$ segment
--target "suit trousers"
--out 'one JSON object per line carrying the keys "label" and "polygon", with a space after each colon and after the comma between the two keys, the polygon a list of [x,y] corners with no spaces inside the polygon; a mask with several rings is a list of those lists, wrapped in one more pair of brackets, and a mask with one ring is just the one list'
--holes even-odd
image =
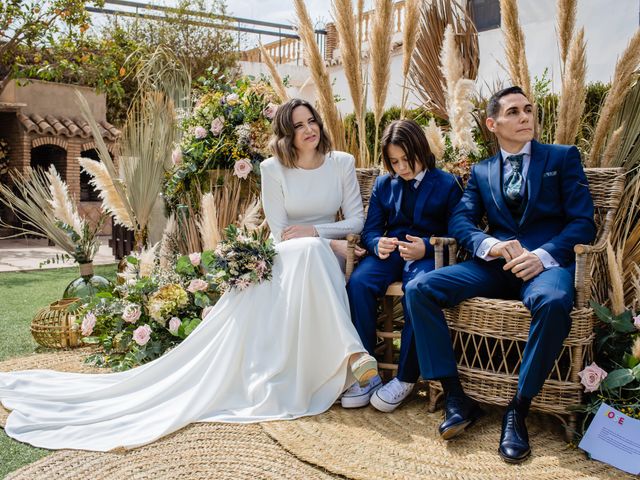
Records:
{"label": "suit trousers", "polygon": [[[352,275],[347,285],[352,320],[365,347],[369,353],[373,355],[377,339],[376,334],[377,309],[378,299],[384,296],[386,290],[391,283],[402,280],[404,290],[407,284],[417,276],[434,269],[434,259],[430,258],[414,261],[409,264],[402,259],[396,250],[386,259],[382,260],[374,255],[369,255],[362,260]],[[397,379],[406,382],[415,383],[420,374],[411,317],[405,305],[405,297],[402,300],[405,322],[401,335],[401,347]]]}
{"label": "suit trousers", "polygon": [[520,369],[518,388],[520,394],[530,399],[538,394],[551,370],[571,327],[570,313],[573,305],[574,291],[574,266],[568,268],[556,267],[545,270],[525,283],[509,271],[504,271],[505,260],[500,259],[487,262],[481,259],[473,259],[462,263],[415,276],[405,287],[405,302],[413,325],[421,374],[424,379],[436,379],[458,375],[455,357],[449,331],[441,308],[454,306],[466,299],[478,296],[491,298],[520,299],[531,312],[532,319]]}

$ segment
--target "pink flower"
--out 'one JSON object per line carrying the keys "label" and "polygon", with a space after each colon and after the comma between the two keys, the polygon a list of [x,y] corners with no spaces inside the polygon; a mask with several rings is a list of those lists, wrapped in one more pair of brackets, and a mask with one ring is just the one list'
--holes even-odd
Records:
{"label": "pink flower", "polygon": [[88,312],[85,316],[82,322],[81,327],[81,332],[83,336],[88,336],[92,334],[97,320],[95,314],[92,312]]}
{"label": "pink flower", "polygon": [[234,173],[237,177],[242,179],[246,179],[251,172],[253,168],[249,160],[247,159],[240,159],[235,162],[234,167]]}
{"label": "pink flower", "polygon": [[274,117],[279,106],[272,103],[270,103],[263,109],[262,113],[264,116],[270,120],[272,120]]}
{"label": "pink flower", "polygon": [[217,117],[211,122],[211,126],[210,130],[214,136],[218,136],[222,131],[224,127],[224,119],[221,117]]}
{"label": "pink flower", "polygon": [[173,150],[172,155],[172,161],[175,166],[181,165],[182,163],[182,152],[180,148],[177,148]]}
{"label": "pink flower", "polygon": [[257,262],[256,267],[256,271],[260,274],[264,273],[267,269],[267,265],[265,261],[263,260],[261,260]]}
{"label": "pink flower", "polygon": [[208,133],[206,129],[200,126],[199,126],[195,128],[194,134],[197,139],[204,139],[207,135]]}
{"label": "pink flower", "polygon": [[150,339],[151,333],[152,331],[149,325],[145,324],[137,328],[133,333],[133,339],[139,346],[143,346],[147,344]]}
{"label": "pink flower", "polygon": [[168,328],[171,333],[176,333],[180,327],[181,325],[181,320],[177,317],[172,317],[169,322]]}
{"label": "pink flower", "polygon": [[209,313],[214,307],[215,306],[211,305],[204,308],[201,314],[201,318],[203,319],[207,318],[206,317]]}
{"label": "pink flower", "polygon": [[208,289],[209,285],[205,280],[199,279],[192,279],[187,289],[189,292],[194,293],[198,291],[205,291]]}
{"label": "pink flower", "polygon": [[192,265],[196,267],[200,265],[201,259],[201,253],[197,252],[195,252],[190,254],[189,253],[189,258]]}
{"label": "pink flower", "polygon": [[586,392],[591,392],[595,391],[599,388],[600,384],[607,376],[607,372],[602,369],[594,362],[592,364],[586,367],[580,372],[578,374],[584,387]]}
{"label": "pink flower", "polygon": [[640,314],[637,315],[633,317],[634,323],[634,325],[637,330],[640,330]]}
{"label": "pink flower", "polygon": [[141,311],[139,306],[135,304],[130,304],[125,307],[122,316],[125,322],[131,323],[135,323],[139,319],[141,315]]}
{"label": "pink flower", "polygon": [[239,102],[239,98],[238,94],[233,93],[228,95],[227,95],[225,99],[228,104],[232,106],[238,103]]}
{"label": "pink flower", "polygon": [[237,289],[241,291],[246,289],[247,288],[251,285],[251,282],[249,280],[240,278],[237,282],[236,285],[235,285]]}

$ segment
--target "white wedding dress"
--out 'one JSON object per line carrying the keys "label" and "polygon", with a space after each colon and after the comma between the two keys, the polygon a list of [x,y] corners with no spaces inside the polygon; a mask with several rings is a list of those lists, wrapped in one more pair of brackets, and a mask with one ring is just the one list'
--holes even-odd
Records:
{"label": "white wedding dress", "polygon": [[[39,447],[108,451],[119,447],[130,448],[149,443],[190,423],[203,421],[252,422],[295,418],[325,412],[354,380],[347,362],[351,354],[365,351],[351,322],[343,274],[329,244],[329,238],[340,238],[351,232],[359,232],[363,225],[363,211],[352,157],[339,151],[326,155],[322,166],[314,170],[286,169],[273,157],[262,163],[264,209],[275,240],[277,252],[271,281],[252,286],[245,291],[225,293],[195,331],[177,347],[151,363],[122,373],[92,374],[64,373],[44,370],[0,373],[0,401],[11,411],[5,429],[10,437]],[[321,238],[302,238],[279,243],[281,230],[289,224],[314,224]],[[346,220],[334,222],[339,207]]]}

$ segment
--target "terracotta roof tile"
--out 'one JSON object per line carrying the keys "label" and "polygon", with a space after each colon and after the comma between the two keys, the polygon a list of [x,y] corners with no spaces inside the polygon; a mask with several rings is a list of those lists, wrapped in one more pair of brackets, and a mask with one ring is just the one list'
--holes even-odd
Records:
{"label": "terracotta roof tile", "polygon": [[[56,117],[48,114],[45,118],[37,114],[31,114],[28,116],[20,112],[16,116],[28,133],[32,132],[42,135],[47,135],[49,134],[59,136],[88,138],[92,137],[91,130],[89,124],[83,120],[64,117]],[[100,121],[98,124],[101,136],[109,141],[115,141],[120,137],[121,133],[116,127],[105,121]]]}

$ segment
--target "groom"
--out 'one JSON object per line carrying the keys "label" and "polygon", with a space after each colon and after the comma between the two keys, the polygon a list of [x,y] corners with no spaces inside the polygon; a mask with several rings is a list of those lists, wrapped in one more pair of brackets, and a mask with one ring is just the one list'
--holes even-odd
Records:
{"label": "groom", "polygon": [[[453,306],[473,296],[520,299],[531,312],[532,320],[519,374],[518,391],[508,406],[503,419],[499,453],[508,463],[519,463],[531,455],[525,421],[531,401],[540,391],[571,328],[570,314],[573,304],[575,263],[573,249],[575,244],[591,242],[595,238],[594,209],[578,150],[572,146],[541,144],[533,140],[534,122],[533,106],[520,87],[515,86],[498,91],[488,102],[486,125],[497,137],[501,153],[474,166],[467,188],[449,223],[449,232],[464,248],[473,253],[473,258],[465,262],[433,271],[414,279],[405,289],[406,303],[412,318],[422,378],[440,380],[445,394],[445,418],[439,428],[442,438],[448,440],[460,434],[483,414],[477,403],[466,396],[460,382],[448,328],[441,309]],[[488,221],[488,230],[484,231],[477,226],[485,215]]]}

